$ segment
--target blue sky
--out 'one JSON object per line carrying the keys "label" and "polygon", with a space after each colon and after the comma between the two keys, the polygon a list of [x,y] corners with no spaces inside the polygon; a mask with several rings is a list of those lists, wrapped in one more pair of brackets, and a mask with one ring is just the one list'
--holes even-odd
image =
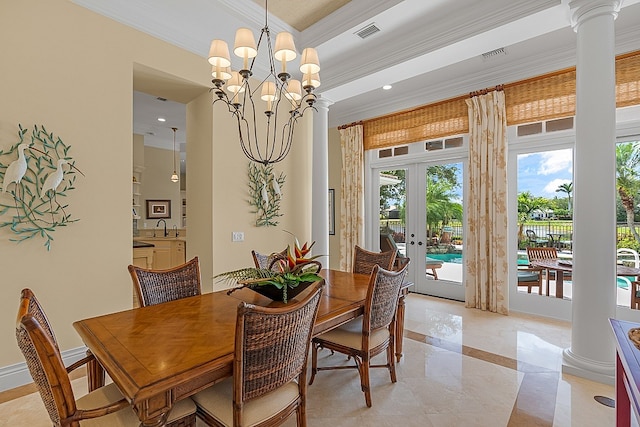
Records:
{"label": "blue sky", "polygon": [[560,184],[572,182],[572,149],[565,149],[546,152],[534,153],[526,154],[518,156],[518,193],[528,191],[535,196],[539,197],[552,198],[557,197],[562,198],[566,198],[566,193],[557,193],[556,190]]}

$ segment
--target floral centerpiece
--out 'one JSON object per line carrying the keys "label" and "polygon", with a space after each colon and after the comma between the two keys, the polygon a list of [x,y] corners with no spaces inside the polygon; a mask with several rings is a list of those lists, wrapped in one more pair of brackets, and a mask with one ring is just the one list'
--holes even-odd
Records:
{"label": "floral centerpiece", "polygon": [[317,273],[321,270],[322,264],[315,259],[323,255],[306,257],[315,243],[300,245],[296,237],[293,254],[290,245],[286,247],[286,256],[276,253],[270,255],[271,262],[268,268],[245,268],[219,274],[213,277],[225,281],[231,281],[236,282],[242,286],[231,289],[228,293],[246,287],[273,299],[281,299],[286,303],[289,297],[293,297],[303,290],[309,284],[322,279]]}

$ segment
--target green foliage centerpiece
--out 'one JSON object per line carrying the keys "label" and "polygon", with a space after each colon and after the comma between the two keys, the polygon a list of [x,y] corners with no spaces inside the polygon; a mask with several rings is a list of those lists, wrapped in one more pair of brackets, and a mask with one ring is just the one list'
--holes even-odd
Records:
{"label": "green foliage centerpiece", "polygon": [[228,294],[238,289],[247,287],[263,295],[275,300],[282,300],[285,304],[290,297],[294,297],[303,290],[307,285],[322,279],[317,273],[322,269],[321,262],[314,260],[322,255],[305,258],[315,242],[310,245],[305,244],[301,246],[296,238],[295,242],[294,253],[292,254],[290,246],[287,247],[287,256],[275,253],[270,256],[273,260],[268,268],[245,268],[216,275],[220,280],[236,282],[242,286],[231,289]]}

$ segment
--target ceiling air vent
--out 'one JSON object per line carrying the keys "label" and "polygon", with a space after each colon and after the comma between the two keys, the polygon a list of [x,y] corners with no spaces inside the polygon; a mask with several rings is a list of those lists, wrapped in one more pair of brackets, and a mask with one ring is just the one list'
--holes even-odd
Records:
{"label": "ceiling air vent", "polygon": [[482,54],[483,60],[487,60],[500,56],[506,55],[506,51],[504,47],[496,49],[486,52]]}
{"label": "ceiling air vent", "polygon": [[374,23],[372,23],[368,25],[359,30],[354,33],[355,34],[363,39],[364,39],[380,31],[380,27],[379,29]]}

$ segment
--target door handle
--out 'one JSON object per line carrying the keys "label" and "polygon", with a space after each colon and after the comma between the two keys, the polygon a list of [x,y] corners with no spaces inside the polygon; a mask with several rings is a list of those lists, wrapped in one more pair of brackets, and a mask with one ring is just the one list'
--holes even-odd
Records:
{"label": "door handle", "polygon": [[411,245],[415,245],[415,242],[413,241],[410,242]]}
{"label": "door handle", "polygon": [[423,243],[424,242],[419,241],[418,244],[419,245],[421,246]]}

